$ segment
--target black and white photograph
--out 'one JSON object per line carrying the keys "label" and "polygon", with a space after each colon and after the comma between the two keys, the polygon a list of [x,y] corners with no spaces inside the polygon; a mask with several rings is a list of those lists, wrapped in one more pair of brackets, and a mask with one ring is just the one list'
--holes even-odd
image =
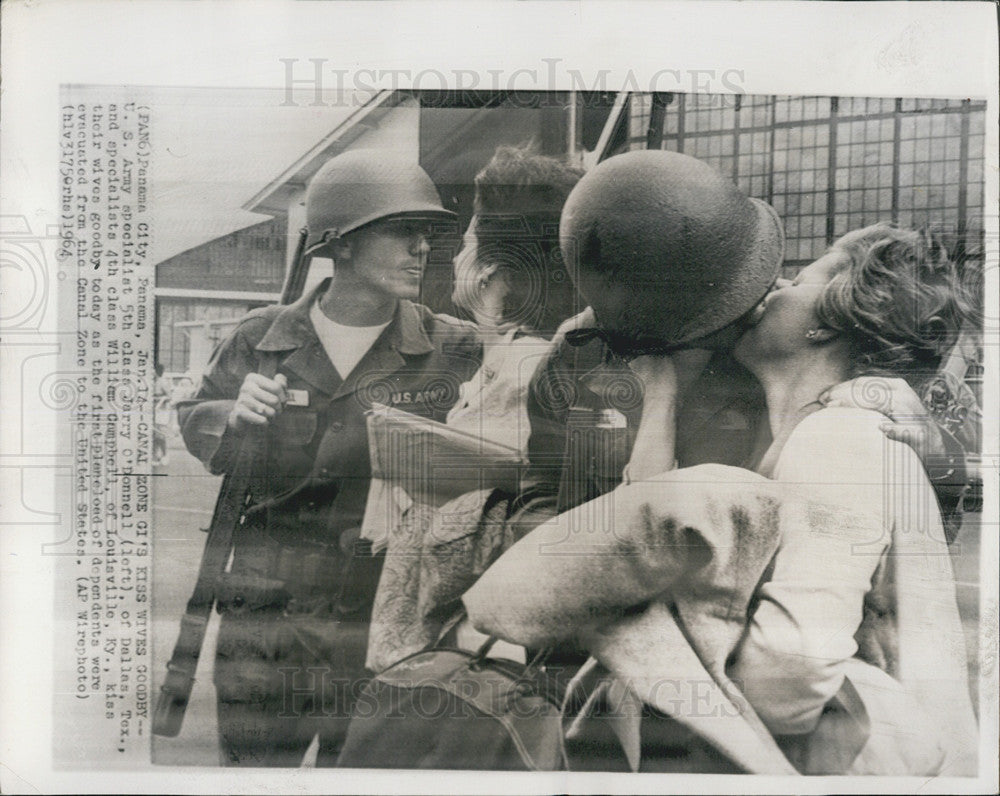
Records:
{"label": "black and white photograph", "polygon": [[[4,413],[4,638],[19,662],[3,669],[4,789],[13,792],[309,792],[991,792],[997,781],[997,103],[994,51],[956,52],[952,78],[930,78],[943,45],[974,26],[990,3],[962,2],[963,25],[937,25],[932,4],[860,4],[810,3],[612,4],[508,3],[472,4],[249,3],[256,26],[352,21],[335,33],[344,53],[302,28],[262,33],[247,70],[171,38],[187,71],[55,79],[47,92],[44,200],[4,196]],[[723,17],[733,32],[750,5],[777,31],[786,12],[809,26],[817,54],[800,77],[783,70],[803,43],[635,49],[600,22],[649,46],[643,15],[674,43]],[[845,75],[831,81],[821,56],[872,12],[868,60],[834,59]],[[436,8],[463,46],[437,60],[403,33],[408,19],[431,31]],[[517,30],[516,6],[538,23],[517,56],[491,61],[492,34]],[[34,179],[28,137],[16,127],[3,161],[19,187]],[[36,676],[34,738],[16,740],[18,710]],[[229,3],[187,5],[213,31],[236,12]],[[30,586],[52,619],[12,618]],[[53,11],[7,5],[5,23]],[[609,55],[583,61],[572,34]],[[45,674],[24,664],[30,638]]]}

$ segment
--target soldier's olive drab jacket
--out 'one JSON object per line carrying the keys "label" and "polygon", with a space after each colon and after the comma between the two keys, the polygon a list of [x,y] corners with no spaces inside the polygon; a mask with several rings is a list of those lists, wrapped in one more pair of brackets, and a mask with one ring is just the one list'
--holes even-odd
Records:
{"label": "soldier's olive drab jacket", "polygon": [[468,380],[481,363],[481,346],[472,324],[431,312],[424,306],[401,300],[394,318],[345,381],[334,368],[308,317],[311,303],[328,288],[329,279],[292,305],[264,307],[249,313],[214,353],[195,397],[178,405],[180,428],[189,451],[217,475],[231,467],[238,447],[238,434],[227,428],[227,421],[246,374],[259,371],[265,356],[277,356],[277,372],[285,375],[293,398],[269,427],[263,491],[250,513],[277,543],[291,545],[303,542],[338,543],[342,532],[360,527],[370,482],[370,465],[365,413],[375,401],[442,422],[458,395],[458,385]]}
{"label": "soldier's olive drab jacket", "polygon": [[[527,402],[530,431],[528,447],[529,468],[522,478],[520,506],[533,505],[536,511],[560,494],[560,511],[600,495],[618,483],[641,419],[642,390],[626,363],[611,356],[600,339],[593,339],[576,347],[564,339],[554,346],[532,376]],[[771,440],[763,391],[756,379],[728,353],[716,351],[680,405],[677,423],[676,454],[678,467],[714,463],[755,469]],[[942,434],[943,448],[922,460],[940,503],[949,543],[961,528],[967,473],[963,445],[974,445],[978,437],[979,411],[965,386],[939,374],[922,389],[924,402]],[[575,472],[566,442],[572,409],[595,411],[615,409],[627,417],[627,443],[613,463],[612,457],[599,457],[605,471],[599,479]],[[590,477],[594,484],[578,484],[567,502],[559,486],[567,479],[579,481]]]}
{"label": "soldier's olive drab jacket", "polygon": [[[522,502],[554,495],[575,464],[568,460],[566,439],[571,410],[616,410],[627,418],[627,446],[618,452],[617,462],[605,461],[604,487],[595,490],[578,490],[577,498],[561,507],[567,510],[583,499],[591,499],[616,484],[628,459],[641,416],[643,390],[625,362],[611,356],[602,342],[596,339],[577,346],[564,340],[553,347],[545,361],[535,370],[526,399],[530,426],[528,456],[531,465],[522,480]],[[762,454],[770,440],[766,426],[766,412],[762,388],[750,373],[726,354],[717,351],[692,386],[681,406],[677,422],[676,455],[680,468],[711,462],[753,468],[755,455]]]}

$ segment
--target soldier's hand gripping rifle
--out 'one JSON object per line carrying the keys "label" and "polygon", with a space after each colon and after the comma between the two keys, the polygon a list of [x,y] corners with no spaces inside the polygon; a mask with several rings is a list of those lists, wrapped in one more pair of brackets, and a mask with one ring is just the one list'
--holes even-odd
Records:
{"label": "soldier's hand gripping rifle", "polygon": [[[153,734],[174,738],[179,733],[192,689],[197,665],[220,579],[225,571],[233,546],[233,540],[243,520],[244,512],[251,498],[251,488],[258,474],[257,468],[262,460],[266,441],[266,427],[250,427],[242,436],[232,468],[225,476],[216,503],[200,565],[196,583],[181,620],[180,629],[153,717]],[[310,258],[304,255],[307,233],[304,228],[300,234],[292,264],[282,289],[281,304],[289,304],[301,295],[307,274]],[[270,356],[260,365],[264,375],[273,379],[277,362]]]}

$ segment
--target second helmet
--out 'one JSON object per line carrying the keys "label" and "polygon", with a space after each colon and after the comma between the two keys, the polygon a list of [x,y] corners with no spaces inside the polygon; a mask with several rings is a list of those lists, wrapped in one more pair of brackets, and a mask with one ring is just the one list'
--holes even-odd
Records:
{"label": "second helmet", "polygon": [[777,276],[783,255],[784,241],[782,225],[771,205],[745,196],[734,183],[700,160],[674,152],[647,149],[614,156],[594,167],[576,186],[566,202],[560,225],[561,248],[577,288],[590,305],[614,348],[625,354],[678,348],[718,331],[747,313],[766,293]]}

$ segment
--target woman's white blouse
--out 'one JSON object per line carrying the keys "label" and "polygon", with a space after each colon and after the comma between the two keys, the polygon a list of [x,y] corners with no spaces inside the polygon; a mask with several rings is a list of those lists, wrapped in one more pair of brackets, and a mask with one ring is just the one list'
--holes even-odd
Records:
{"label": "woman's white blouse", "polygon": [[896,716],[872,716],[872,721],[908,724],[910,732],[927,723],[955,744],[951,756],[974,751],[974,724],[966,683],[965,644],[957,610],[950,560],[936,499],[919,458],[907,445],[889,440],[879,428],[887,420],[878,413],[852,408],[826,408],[807,417],[796,428],[782,450],[773,476],[776,481],[796,485],[825,501],[840,503],[881,519],[881,533],[854,532],[847,526],[828,534],[802,528],[783,527],[772,575],[759,589],[760,602],[752,616],[736,662],[728,671],[770,730],[777,735],[811,733],[828,701],[838,694],[846,676],[864,697],[883,692],[887,677],[866,693],[867,665],[854,657],[857,650],[855,635],[863,622],[865,597],[888,550],[892,561],[899,614],[899,693],[893,697]]}
{"label": "woman's white blouse", "polygon": [[527,398],[531,379],[551,347],[551,343],[541,338],[526,336],[516,337],[516,330],[511,330],[499,344],[487,348],[482,366],[471,379],[459,387],[459,398],[448,414],[446,422],[449,426],[469,432],[486,439],[502,442],[526,453],[530,429],[527,408]]}

